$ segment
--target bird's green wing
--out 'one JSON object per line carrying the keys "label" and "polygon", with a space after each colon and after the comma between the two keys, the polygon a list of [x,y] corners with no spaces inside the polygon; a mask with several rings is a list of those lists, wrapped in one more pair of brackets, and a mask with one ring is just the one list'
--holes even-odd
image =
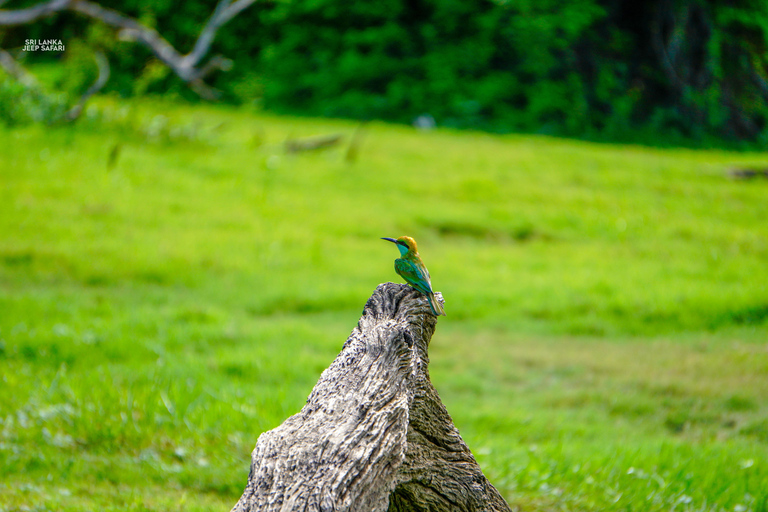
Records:
{"label": "bird's green wing", "polygon": [[431,294],[432,290],[428,271],[422,265],[418,265],[408,260],[401,258],[395,260],[395,270],[400,275],[412,286],[424,294]]}

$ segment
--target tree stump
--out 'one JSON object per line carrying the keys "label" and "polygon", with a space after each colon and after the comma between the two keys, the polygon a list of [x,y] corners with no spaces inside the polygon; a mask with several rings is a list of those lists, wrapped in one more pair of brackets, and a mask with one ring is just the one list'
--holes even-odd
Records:
{"label": "tree stump", "polygon": [[424,295],[406,285],[387,283],[379,286],[367,301],[361,318],[337,357],[321,375],[302,410],[278,427],[260,435],[253,453],[247,486],[232,512],[278,511],[460,511],[510,511],[509,507],[495,488],[488,482],[455,426],[430,381],[428,370],[428,346],[437,322]]}

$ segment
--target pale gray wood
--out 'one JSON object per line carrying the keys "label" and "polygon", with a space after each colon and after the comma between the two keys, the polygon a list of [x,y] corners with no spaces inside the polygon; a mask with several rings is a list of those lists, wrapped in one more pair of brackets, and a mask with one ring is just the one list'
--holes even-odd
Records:
{"label": "pale gray wood", "polygon": [[247,487],[232,512],[279,511],[358,511],[373,512],[396,511],[510,511],[508,505],[485,477],[452,421],[430,381],[428,370],[428,346],[437,322],[425,296],[407,285],[387,283],[379,286],[367,301],[361,318],[337,357],[321,375],[302,410],[278,427],[260,435],[253,453]]}

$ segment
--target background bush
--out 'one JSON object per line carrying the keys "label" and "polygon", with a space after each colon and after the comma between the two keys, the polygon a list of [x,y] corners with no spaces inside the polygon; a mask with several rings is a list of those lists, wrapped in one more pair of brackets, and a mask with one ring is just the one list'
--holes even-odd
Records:
{"label": "background bush", "polygon": [[[421,114],[431,114],[440,125],[500,131],[522,131],[604,139],[675,143],[719,139],[763,143],[766,132],[768,70],[766,63],[768,4],[755,0],[724,3],[701,0],[655,0],[641,3],[622,0],[466,0],[393,0],[356,4],[337,0],[287,1],[258,2],[220,31],[213,50],[235,59],[235,69],[213,79],[230,102],[254,102],[272,111],[409,122]],[[108,52],[115,69],[109,87],[125,95],[163,92],[193,97],[174,75],[163,70],[148,51],[131,43],[118,41],[112,31],[71,15],[62,15],[28,27],[17,27],[0,35],[0,45],[7,48],[20,47],[24,38],[62,37],[75,52],[80,41]],[[116,7],[157,29],[179,49],[188,50],[212,8],[208,3],[126,0]]]}

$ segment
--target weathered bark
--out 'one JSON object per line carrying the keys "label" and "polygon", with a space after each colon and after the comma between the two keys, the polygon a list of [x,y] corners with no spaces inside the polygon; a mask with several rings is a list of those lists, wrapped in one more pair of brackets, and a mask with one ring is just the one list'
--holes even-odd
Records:
{"label": "weathered bark", "polygon": [[457,511],[510,511],[508,506],[498,492],[486,479],[452,421],[430,381],[428,370],[428,346],[437,322],[424,295],[406,285],[387,283],[379,286],[366,303],[362,316],[334,362],[324,371],[301,411],[273,430],[261,434],[254,449],[247,487],[232,512],[261,511]]}

